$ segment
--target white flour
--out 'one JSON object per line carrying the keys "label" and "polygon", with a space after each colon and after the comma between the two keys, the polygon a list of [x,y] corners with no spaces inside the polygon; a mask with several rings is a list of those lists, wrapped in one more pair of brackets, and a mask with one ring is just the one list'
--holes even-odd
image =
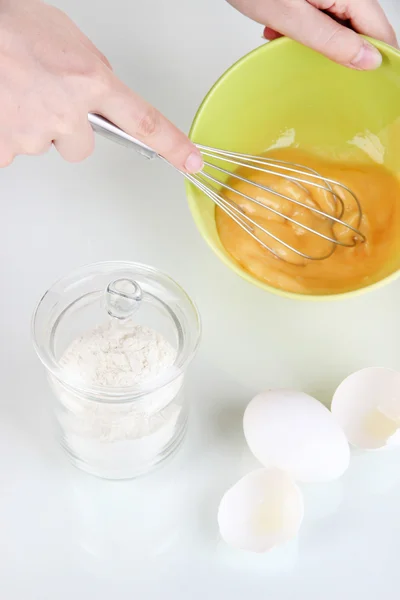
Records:
{"label": "white flour", "polygon": [[60,362],[61,366],[78,382],[83,384],[107,387],[124,387],[151,381],[174,363],[176,352],[169,342],[157,332],[151,329],[130,323],[126,324],[110,321],[110,323],[95,328],[72,342],[63,355]]}
{"label": "white flour", "polygon": [[[62,406],[57,415],[67,449],[87,470],[106,477],[129,477],[131,472],[144,469],[156,461],[158,456],[171,444],[174,437],[179,433],[178,420],[181,415],[183,401],[179,393],[184,379],[180,376],[168,385],[131,402],[122,403],[111,399],[96,401],[66,389],[56,380],[51,381]],[[99,326],[73,341],[63,354],[60,364],[69,380],[86,386],[113,387],[125,387],[150,382],[172,368],[177,352],[166,339],[154,330],[130,322],[123,324],[111,321],[105,325]]]}

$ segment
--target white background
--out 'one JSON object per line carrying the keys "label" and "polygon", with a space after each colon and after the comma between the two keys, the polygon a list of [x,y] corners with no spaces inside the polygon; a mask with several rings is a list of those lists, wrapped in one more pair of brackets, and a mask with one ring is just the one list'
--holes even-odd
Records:
{"label": "white background", "polygon": [[[247,285],[220,263],[198,235],[187,208],[182,179],[171,169],[159,163],[149,163],[126,150],[99,139],[94,156],[83,164],[70,166],[53,153],[43,158],[18,159],[12,167],[1,172],[1,257],[0,536],[0,594],[6,600],[129,599],[285,600],[303,598],[309,600],[398,599],[400,543],[400,456],[392,453],[355,455],[349,472],[336,484],[305,488],[307,515],[298,541],[267,556],[256,557],[230,551],[217,539],[216,512],[221,493],[253,464],[246,454],[241,429],[242,410],[255,391],[271,386],[295,386],[328,402],[336,385],[350,372],[368,365],[400,368],[400,282],[348,302],[312,304],[284,300]],[[194,410],[189,435],[179,456],[162,470],[138,482],[108,483],[85,476],[68,465],[53,439],[48,412],[50,398],[42,368],[31,349],[30,318],[37,299],[55,279],[86,262],[113,259],[140,261],[167,271],[187,289],[199,306],[204,326],[203,342],[189,381]],[[239,57],[261,43],[262,28],[235,13],[223,0],[98,0],[59,0],[56,4],[67,11],[108,57],[121,77],[186,131],[202,98],[217,77]],[[400,13],[395,0],[384,0],[385,6],[399,32]]]}

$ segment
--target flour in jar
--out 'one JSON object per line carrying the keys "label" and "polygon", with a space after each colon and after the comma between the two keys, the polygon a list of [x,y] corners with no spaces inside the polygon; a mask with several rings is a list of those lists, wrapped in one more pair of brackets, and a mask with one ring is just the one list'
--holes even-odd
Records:
{"label": "flour in jar", "polygon": [[107,324],[96,327],[73,341],[64,353],[60,362],[61,367],[68,372],[68,375],[76,381],[87,386],[116,387],[126,387],[151,382],[175,363],[176,351],[169,342],[155,330],[128,322],[123,324],[117,321],[111,321]]}
{"label": "flour in jar", "polygon": [[[91,471],[117,473],[121,470],[140,469],[142,463],[154,462],[170,443],[183,423],[181,388],[183,383],[183,377],[174,365],[177,352],[169,342],[158,332],[130,321],[122,323],[111,320],[105,324],[97,326],[73,341],[66,349],[60,360],[60,364],[71,385],[68,389],[57,380],[53,380],[52,384],[63,408],[58,415],[66,445],[74,455],[79,457],[82,462],[91,465]],[[151,385],[154,380],[154,390],[121,402],[113,393],[107,396],[107,389],[130,387],[142,384]],[[94,398],[73,389],[73,385],[100,388]],[[163,385],[163,374],[168,375],[168,383]],[[176,372],[171,381],[171,370]],[[100,392],[104,387],[104,397]]]}

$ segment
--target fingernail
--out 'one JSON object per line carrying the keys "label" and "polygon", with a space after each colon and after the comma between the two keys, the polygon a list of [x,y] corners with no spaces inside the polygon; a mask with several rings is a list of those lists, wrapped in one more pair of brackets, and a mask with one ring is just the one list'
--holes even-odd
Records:
{"label": "fingernail", "polygon": [[185,163],[185,168],[188,173],[195,173],[201,170],[202,169],[204,165],[203,160],[199,152],[192,152],[188,157]]}
{"label": "fingernail", "polygon": [[367,42],[364,42],[357,56],[353,60],[350,65],[355,68],[361,70],[372,70],[378,68],[382,63],[382,56],[378,50],[373,46]]}

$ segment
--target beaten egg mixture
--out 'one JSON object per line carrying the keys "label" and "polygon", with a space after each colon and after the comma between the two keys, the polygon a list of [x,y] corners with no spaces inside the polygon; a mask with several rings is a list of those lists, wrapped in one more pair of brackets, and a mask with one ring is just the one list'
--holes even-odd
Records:
{"label": "beaten egg mixture", "polygon": [[[216,224],[220,239],[225,249],[242,268],[259,280],[279,289],[295,293],[316,295],[341,293],[361,288],[380,280],[400,267],[400,181],[383,166],[376,164],[342,164],[329,162],[296,149],[281,149],[267,155],[271,158],[303,165],[316,170],[319,174],[342,183],[350,189],[358,199],[361,207],[361,214],[352,195],[343,188],[332,186],[333,193],[307,184],[298,184],[284,178],[242,167],[235,173],[255,183],[271,188],[283,196],[274,195],[250,183],[231,177],[227,182],[235,191],[225,190],[223,195],[237,206],[266,230],[307,256],[311,256],[317,260],[304,258],[256,228],[254,232],[273,252],[268,251],[248,234],[220,208],[216,206]],[[355,229],[345,227],[307,208],[311,207],[343,220]],[[335,245],[330,241],[307,231],[302,225],[317,231],[325,237],[334,239],[346,245]],[[296,200],[306,208],[281,197],[287,196]],[[260,204],[253,203],[240,194],[255,198]],[[310,177],[309,181],[321,182]]]}

